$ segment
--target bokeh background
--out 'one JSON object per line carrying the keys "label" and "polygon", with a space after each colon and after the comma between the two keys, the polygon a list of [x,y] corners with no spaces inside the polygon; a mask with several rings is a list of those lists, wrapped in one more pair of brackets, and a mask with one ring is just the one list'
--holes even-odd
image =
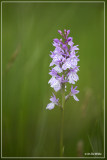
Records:
{"label": "bokeh background", "polygon": [[[65,107],[64,128],[64,157],[71,157],[86,156],[85,153],[100,153],[103,157],[104,147],[104,90],[104,3],[3,3],[2,6],[2,75],[3,83],[2,94],[3,98],[2,115],[2,156],[5,157],[59,157],[59,146],[60,124],[60,111],[58,107],[50,111],[45,109],[48,103],[53,90],[49,85],[48,82],[50,78],[49,71],[49,63],[51,62],[51,58],[49,57],[50,51],[54,50],[52,43],[53,38],[60,38],[60,36],[57,32],[58,29],[62,30],[67,29],[71,30],[70,36],[73,37],[74,44],[79,46],[80,50],[79,52],[80,60],[79,65],[81,70],[78,72],[79,80],[77,83],[80,93],[78,94],[79,102],[74,101],[72,97],[68,100]],[[70,90],[70,86],[68,86],[67,90]]]}

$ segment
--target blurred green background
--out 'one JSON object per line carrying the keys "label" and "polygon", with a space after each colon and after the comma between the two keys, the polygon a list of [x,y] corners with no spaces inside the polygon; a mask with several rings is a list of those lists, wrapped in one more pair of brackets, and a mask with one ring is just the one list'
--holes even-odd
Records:
{"label": "blurred green background", "polygon": [[80,93],[78,94],[79,102],[74,101],[71,97],[66,104],[65,108],[64,127],[64,145],[65,149],[64,154],[65,157],[72,157],[85,156],[85,153],[89,153],[94,152],[103,154],[104,146],[103,142],[104,134],[104,123],[103,119],[104,109],[104,3],[2,3],[2,67],[3,89],[2,94],[3,98],[2,115],[2,126],[3,124],[2,133],[2,157],[17,157],[21,156],[28,157],[59,157],[59,146],[60,124],[60,111],[58,107],[50,111],[45,109],[48,103],[53,90],[48,83],[51,76],[48,74],[49,70],[49,63],[51,62],[51,58],[49,57],[50,51],[54,50],[52,43],[53,38],[61,38],[57,32],[58,29],[62,30],[67,29],[71,30],[70,36],[73,37],[74,44],[79,46],[80,50],[79,52],[80,60],[79,65],[81,70],[78,72],[79,80],[77,83]]}

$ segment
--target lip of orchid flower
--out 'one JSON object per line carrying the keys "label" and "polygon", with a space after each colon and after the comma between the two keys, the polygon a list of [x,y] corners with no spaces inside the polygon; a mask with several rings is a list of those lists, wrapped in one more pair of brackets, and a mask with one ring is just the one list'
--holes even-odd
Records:
{"label": "lip of orchid flower", "polygon": [[60,90],[61,88],[61,83],[59,79],[57,78],[59,77],[52,77],[49,81],[48,83],[50,83],[51,87],[54,88],[54,89],[56,92]]}
{"label": "lip of orchid flower", "polygon": [[79,50],[78,45],[72,47],[72,51]]}
{"label": "lip of orchid flower", "polygon": [[59,73],[63,72],[62,68],[58,65],[56,65],[53,69],[58,73]]}
{"label": "lip of orchid flower", "polygon": [[68,77],[68,82],[72,84],[76,84],[74,83],[79,80],[79,78],[76,72],[70,72],[69,76]]}
{"label": "lip of orchid flower", "polygon": [[[72,40],[72,39],[68,41],[68,45],[71,47],[70,50],[71,50],[73,46],[74,44]],[[71,36],[71,38],[72,38],[72,37]]]}
{"label": "lip of orchid flower", "polygon": [[49,103],[46,108],[47,109],[52,110],[55,106],[55,104],[53,103]]}

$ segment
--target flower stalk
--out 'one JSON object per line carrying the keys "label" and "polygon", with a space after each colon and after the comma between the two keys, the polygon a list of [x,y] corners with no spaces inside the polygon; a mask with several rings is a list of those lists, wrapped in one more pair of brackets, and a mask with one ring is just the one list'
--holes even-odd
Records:
{"label": "flower stalk", "polygon": [[65,87],[63,84],[62,89],[62,104],[61,115],[61,119],[60,132],[60,157],[62,157],[64,153],[64,148],[63,139],[64,125],[64,111],[65,97]]}

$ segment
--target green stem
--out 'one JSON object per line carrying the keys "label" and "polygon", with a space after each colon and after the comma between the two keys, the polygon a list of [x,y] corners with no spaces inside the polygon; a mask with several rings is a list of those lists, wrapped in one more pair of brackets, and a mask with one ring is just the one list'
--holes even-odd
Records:
{"label": "green stem", "polygon": [[61,128],[60,133],[60,157],[62,157],[64,153],[64,149],[63,140],[63,132],[64,118],[64,111],[65,97],[65,85],[63,85],[62,88],[62,102],[61,115],[61,124],[60,128],[61,126],[60,130]]}

